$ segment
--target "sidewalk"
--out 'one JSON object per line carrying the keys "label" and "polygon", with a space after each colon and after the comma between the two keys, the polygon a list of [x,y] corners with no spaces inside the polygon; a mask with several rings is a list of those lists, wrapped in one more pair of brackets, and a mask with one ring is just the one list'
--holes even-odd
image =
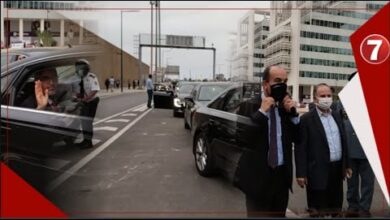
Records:
{"label": "sidewalk", "polygon": [[136,90],[130,89],[130,90],[126,87],[127,88],[123,88],[123,92],[122,93],[120,88],[114,88],[112,93],[110,89],[109,89],[107,93],[107,90],[105,88],[100,90],[97,94],[97,96],[101,98],[106,97],[112,96],[119,95],[127,93],[146,93],[146,90],[144,89],[134,89]]}

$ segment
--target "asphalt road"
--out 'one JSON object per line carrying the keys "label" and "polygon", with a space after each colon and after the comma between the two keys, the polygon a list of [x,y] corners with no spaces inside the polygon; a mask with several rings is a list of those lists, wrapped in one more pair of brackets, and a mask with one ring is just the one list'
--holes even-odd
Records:
{"label": "asphalt road", "polygon": [[[184,130],[183,118],[172,118],[172,110],[154,109],[147,109],[145,104],[146,93],[136,93],[105,97],[101,101],[95,121],[95,147],[87,150],[74,149],[64,157],[69,162],[61,168],[62,173],[58,175],[52,180],[47,196],[52,201],[67,214],[73,217],[128,217],[132,218],[141,217],[189,217],[193,218],[212,217],[224,218],[245,217],[245,202],[243,194],[222,177],[204,178],[197,174],[192,153],[192,140],[189,130]],[[288,217],[306,217],[306,199],[305,191],[294,184],[294,193],[290,193]],[[389,211],[377,183],[371,212],[376,216],[383,216]]]}

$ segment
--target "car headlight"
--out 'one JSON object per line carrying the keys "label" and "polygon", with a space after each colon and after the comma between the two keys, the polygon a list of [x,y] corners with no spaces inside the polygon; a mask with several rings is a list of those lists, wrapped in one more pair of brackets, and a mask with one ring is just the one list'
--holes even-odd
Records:
{"label": "car headlight", "polygon": [[175,98],[174,101],[175,108],[176,107],[180,108],[181,106],[181,102],[179,98]]}

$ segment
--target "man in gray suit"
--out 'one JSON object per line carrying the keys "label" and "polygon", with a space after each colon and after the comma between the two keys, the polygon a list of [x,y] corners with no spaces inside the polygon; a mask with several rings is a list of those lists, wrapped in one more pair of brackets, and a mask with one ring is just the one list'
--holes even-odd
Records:
{"label": "man in gray suit", "polygon": [[[350,166],[353,172],[352,177],[347,181],[348,185],[347,196],[348,206],[348,210],[346,214],[347,217],[371,217],[370,210],[372,201],[374,189],[374,183],[375,177],[368,160],[357,137],[350,121],[340,101],[335,106],[336,110],[341,113],[346,132],[346,136],[348,149],[348,156],[350,159]],[[349,81],[356,73],[355,71],[349,78]],[[360,187],[358,186],[360,181]]]}

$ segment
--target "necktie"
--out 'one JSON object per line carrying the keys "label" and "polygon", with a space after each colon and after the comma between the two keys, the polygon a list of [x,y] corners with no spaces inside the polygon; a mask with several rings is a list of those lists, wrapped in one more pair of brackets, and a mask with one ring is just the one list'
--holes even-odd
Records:
{"label": "necktie", "polygon": [[269,150],[268,155],[268,165],[273,168],[277,167],[278,161],[277,142],[277,133],[276,122],[275,107],[272,107],[270,110],[270,134]]}
{"label": "necktie", "polygon": [[82,77],[79,86],[80,84],[80,97],[83,98],[84,98],[85,91],[84,88],[83,78]]}

